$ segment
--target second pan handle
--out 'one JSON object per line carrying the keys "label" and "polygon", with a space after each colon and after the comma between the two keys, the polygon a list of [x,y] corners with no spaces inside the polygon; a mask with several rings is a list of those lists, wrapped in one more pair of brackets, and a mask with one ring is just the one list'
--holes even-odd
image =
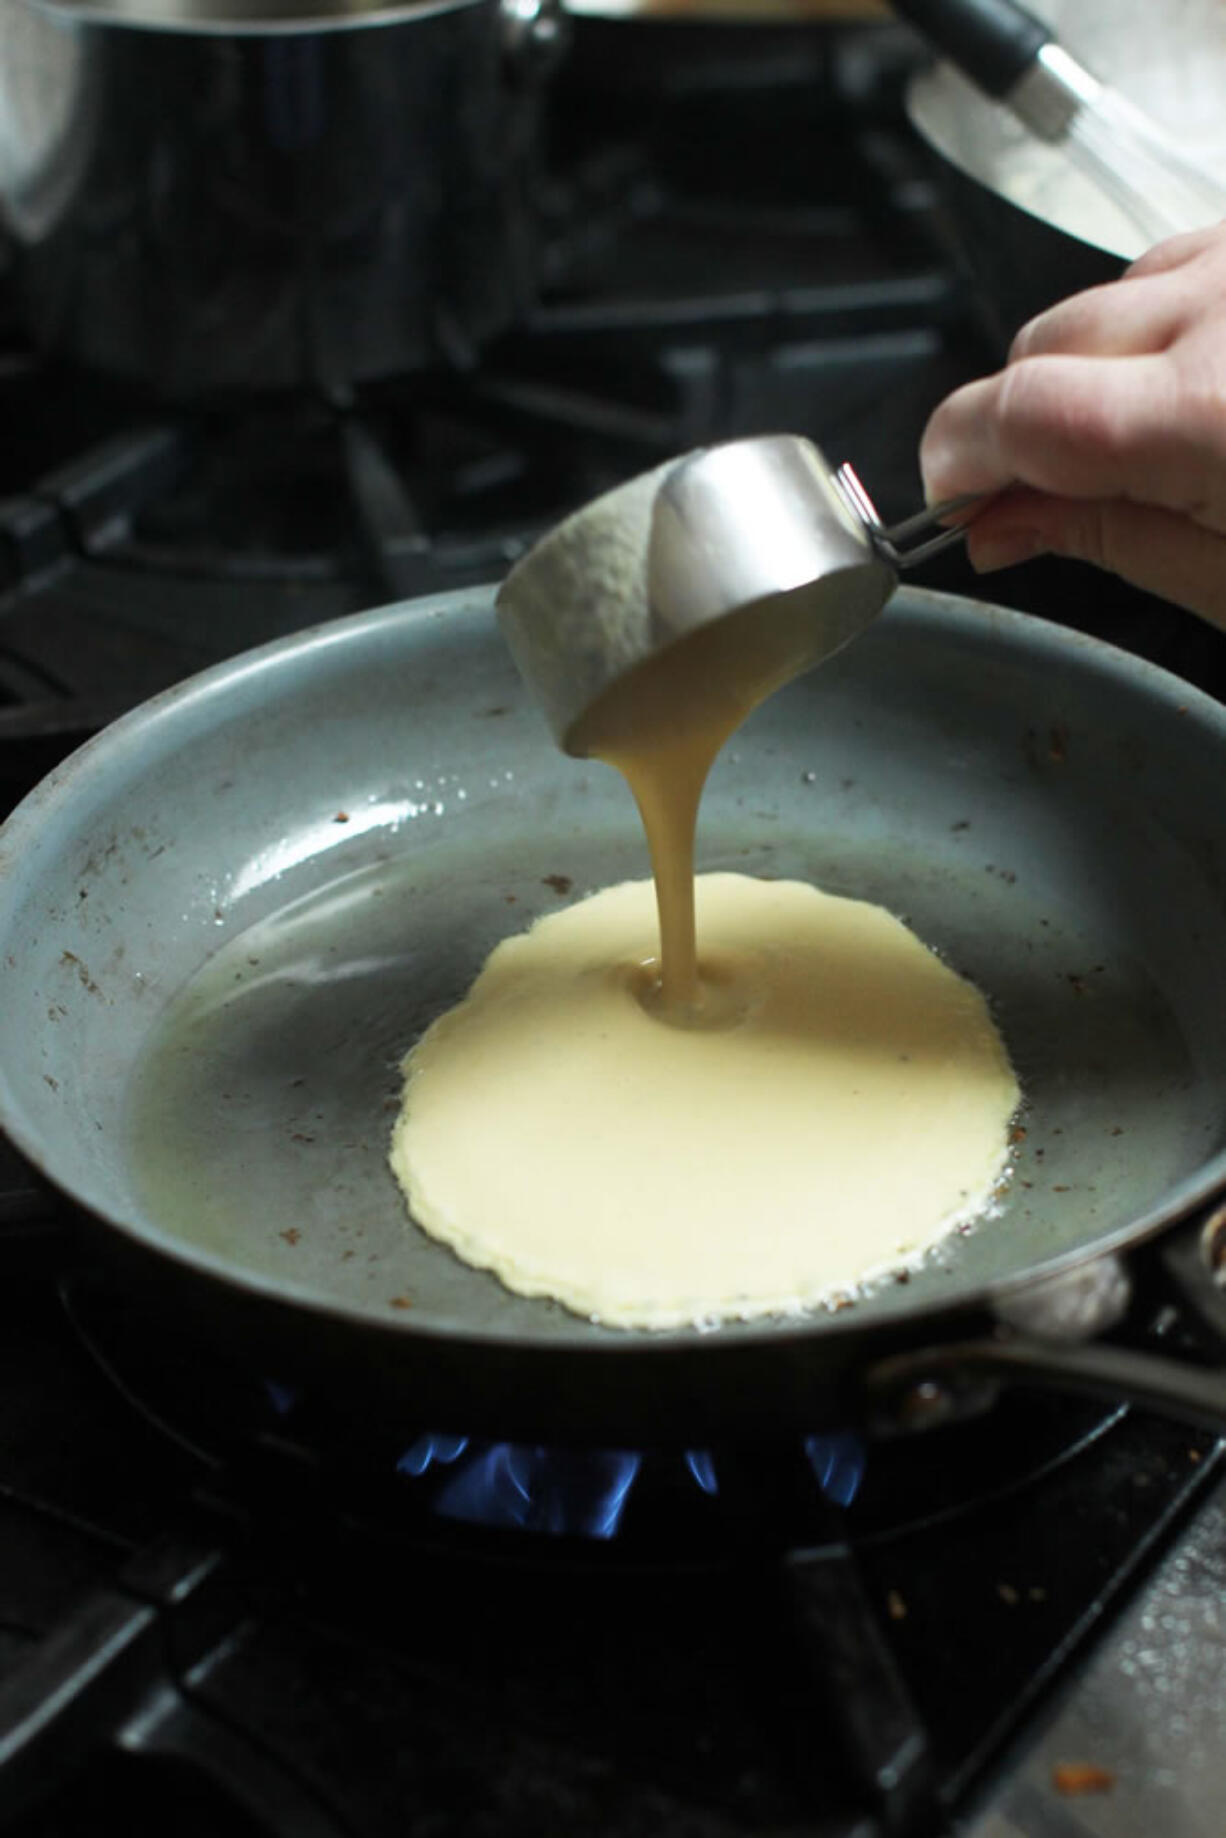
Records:
{"label": "second pan handle", "polygon": [[[1125,1401],[1226,1437],[1226,1293],[1221,1285],[1226,1268],[1226,1204],[1220,1204],[1135,1253],[1127,1265],[1112,1257],[1086,1269],[1085,1292],[1120,1296],[1119,1318],[1130,1296],[1143,1298],[1147,1320],[1140,1323],[1136,1304],[1111,1337],[1080,1338],[1076,1321],[1052,1322],[1048,1333],[1025,1324],[1016,1313],[989,1334],[906,1351],[874,1362],[863,1375],[865,1410],[870,1424],[882,1433],[906,1433],[966,1417],[988,1407],[1003,1385],[1022,1385]],[[1176,1352],[1173,1331],[1158,1342],[1153,1323],[1165,1307],[1194,1345]]]}

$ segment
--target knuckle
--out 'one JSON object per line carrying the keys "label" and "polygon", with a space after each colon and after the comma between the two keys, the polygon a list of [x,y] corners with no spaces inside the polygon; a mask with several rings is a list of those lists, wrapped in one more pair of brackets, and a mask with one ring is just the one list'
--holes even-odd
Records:
{"label": "knuckle", "polygon": [[1015,366],[1030,356],[1039,348],[1043,335],[1043,325],[1046,315],[1042,315],[1022,325],[1013,338],[1008,351],[1007,362],[1008,366]]}
{"label": "knuckle", "polygon": [[1172,424],[1184,427],[1193,440],[1226,453],[1226,352],[1196,350],[1188,354],[1190,361],[1179,363],[1173,382],[1173,398],[1170,410]]}
{"label": "knuckle", "polygon": [[1064,518],[1063,543],[1066,553],[1110,572],[1122,572],[1127,559],[1122,549],[1117,519],[1113,513],[1115,507],[1087,503],[1067,506]]}
{"label": "knuckle", "polygon": [[1128,279],[1163,273],[1180,266],[1214,245],[1209,233],[1203,229],[1175,233],[1159,241],[1132,261],[1124,271],[1123,278]]}
{"label": "knuckle", "polygon": [[1059,448],[1065,453],[1084,453],[1101,459],[1114,457],[1127,437],[1117,404],[1108,393],[1074,386],[1063,368],[1040,356],[1021,363],[1005,374],[1001,389],[1000,418],[1016,442],[1032,453],[1045,446]]}
{"label": "knuckle", "polygon": [[1008,364],[1014,365],[1032,357],[1060,350],[1076,339],[1078,327],[1083,316],[1081,297],[1074,297],[1056,304],[1025,323],[1014,336],[1008,355]]}
{"label": "knuckle", "polygon": [[1034,360],[1023,359],[1005,369],[1001,377],[997,406],[997,418],[1005,430],[1026,426],[1033,417],[1037,369]]}

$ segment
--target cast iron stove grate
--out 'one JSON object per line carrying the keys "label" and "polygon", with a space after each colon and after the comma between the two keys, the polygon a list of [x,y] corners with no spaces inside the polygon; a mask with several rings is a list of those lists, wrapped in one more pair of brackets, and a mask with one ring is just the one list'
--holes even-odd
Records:
{"label": "cast iron stove grate", "polygon": [[793,90],[782,109],[773,86],[743,82],[732,136],[720,103],[676,94],[653,112],[638,99],[594,105],[582,90],[558,128],[560,177],[545,203],[553,231],[544,293],[527,322],[484,353],[459,354],[452,372],[390,379],[355,391],[332,383],[302,397],[171,406],[141,399],[136,388],[37,361],[11,330],[0,385],[7,435],[0,466],[0,774],[20,788],[8,739],[36,742],[34,775],[101,722],[209,662],[327,618],[411,595],[495,580],[532,539],[574,505],[692,445],[785,426],[808,432],[863,473],[887,512],[913,506],[917,431],[938,394],[991,357],[966,285],[940,240],[932,191],[917,173],[915,148],[883,103],[849,105],[822,88]]}
{"label": "cast iron stove grate", "polygon": [[[149,1828],[370,1834],[584,1829],[594,1833],[916,1834],[938,1830],[1105,1610],[1126,1591],[1217,1467],[1212,1441],[1122,1411],[1036,1399],[1009,1401],[990,1419],[869,1453],[862,1477],[848,1445],[833,1461],[794,1447],[703,1451],[698,1465],[646,1452],[609,1536],[591,1536],[592,1520],[550,1533],[509,1523],[495,1492],[486,1523],[439,1512],[459,1438],[431,1437],[437,1460],[404,1465],[423,1432],[371,1437],[214,1354],[206,1359],[82,1263],[43,1192],[9,1168],[0,1245],[0,1512],[9,1559],[0,1588],[0,1809],[26,1838],[70,1832],[101,1791]],[[587,1457],[569,1491],[589,1511],[593,1457]],[[194,1797],[196,1826],[177,1823]],[[567,1493],[548,1462],[546,1486]]]}

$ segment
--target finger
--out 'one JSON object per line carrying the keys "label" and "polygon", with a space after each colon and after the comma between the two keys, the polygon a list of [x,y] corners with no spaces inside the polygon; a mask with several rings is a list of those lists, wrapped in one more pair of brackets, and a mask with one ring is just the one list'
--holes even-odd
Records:
{"label": "finger", "polygon": [[1204,464],[1190,419],[1174,414],[1173,394],[1179,379],[1173,366],[1161,357],[1105,358],[1051,355],[1025,360],[955,392],[936,409],[921,439],[920,460],[928,502],[1020,483],[1057,495],[1088,498],[1132,497],[1186,510],[1197,500]]}
{"label": "finger", "polygon": [[1171,271],[1197,259],[1205,252],[1216,248],[1222,243],[1224,227],[1220,222],[1193,231],[1180,233],[1163,239],[1133,261],[1124,272],[1124,279],[1129,280]]}
{"label": "finger", "polygon": [[1024,325],[1015,336],[1007,358],[1010,364],[1041,355],[1128,356],[1160,352],[1167,349],[1188,323],[1189,312],[1195,305],[1182,269],[1155,274],[1135,281],[1117,281],[1068,297]]}
{"label": "finger", "polygon": [[919,459],[926,502],[931,506],[969,493],[998,491],[1013,481],[995,435],[993,419],[1004,372],[963,385],[944,399],[930,417],[920,440]]}
{"label": "finger", "polygon": [[1009,353],[1009,362],[1028,356],[1064,351],[1088,355],[1122,355],[1163,348],[1186,321],[1187,313],[1202,290],[1189,271],[1202,266],[1201,257],[1226,257],[1226,228],[1226,223],[1164,239],[1130,265],[1117,279],[1076,293],[1058,302],[1020,328]]}
{"label": "finger", "polygon": [[1187,609],[1226,630],[1226,537],[1165,509],[1127,503],[1061,499],[1019,492],[986,509],[968,531],[967,548],[971,564],[979,573],[990,573],[1045,553],[1087,562]]}

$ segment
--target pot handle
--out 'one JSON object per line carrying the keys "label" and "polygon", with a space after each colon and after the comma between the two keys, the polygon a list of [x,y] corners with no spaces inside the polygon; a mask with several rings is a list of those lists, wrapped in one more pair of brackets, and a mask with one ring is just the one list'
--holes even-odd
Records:
{"label": "pot handle", "polygon": [[[1224,1203],[1139,1251],[1128,1271],[1111,1258],[1102,1261],[1095,1287],[1103,1293],[1136,1293],[1135,1276],[1142,1276],[1148,1319],[1138,1323],[1135,1309],[1114,1338],[1077,1338],[1078,1325],[1060,1320],[1061,1284],[1053,1284],[1050,1332],[1003,1318],[986,1335],[909,1351],[874,1362],[862,1377],[868,1422],[879,1434],[911,1433],[986,1410],[1006,1383],[1075,1392],[1133,1404],[1226,1436],[1226,1212]],[[1042,1325],[1044,1308],[1027,1308],[1031,1321]],[[1083,1322],[1092,1331],[1101,1323]]]}
{"label": "pot handle", "polygon": [[1052,40],[1052,31],[1043,21],[1010,0],[893,0],[893,10],[915,27],[933,47],[948,58],[989,96],[1003,99],[1027,73],[1044,46]]}
{"label": "pot handle", "polygon": [[560,0],[500,0],[502,47],[509,69],[516,75],[538,80],[551,73],[564,57],[570,43],[570,21]]}

